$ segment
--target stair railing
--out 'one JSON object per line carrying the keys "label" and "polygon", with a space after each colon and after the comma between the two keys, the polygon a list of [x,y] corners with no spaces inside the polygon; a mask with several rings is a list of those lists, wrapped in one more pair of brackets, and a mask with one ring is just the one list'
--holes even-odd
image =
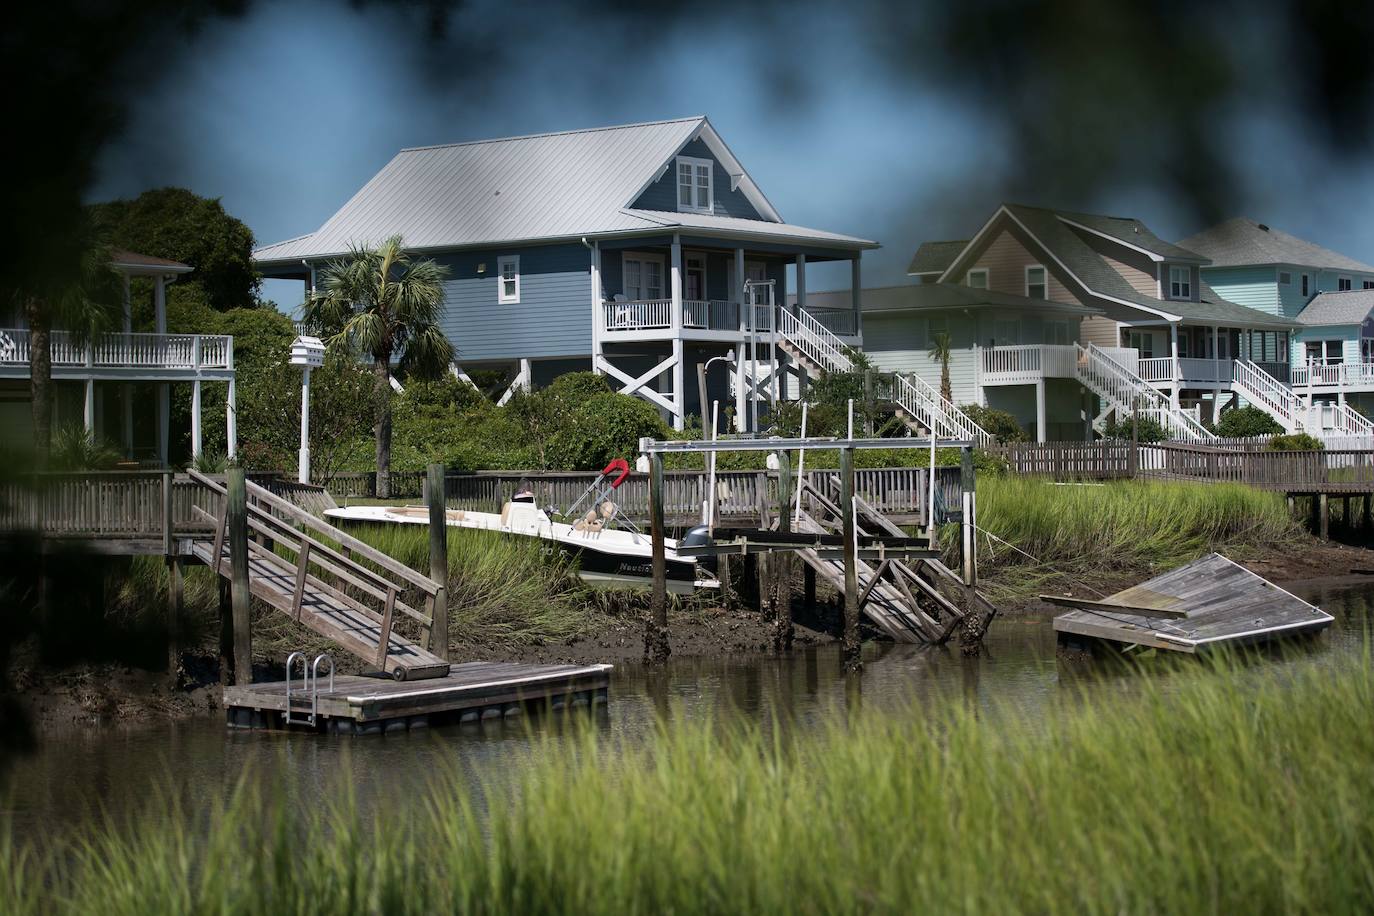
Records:
{"label": "stair railing", "polygon": [[1215,437],[1195,419],[1172,407],[1168,398],[1106,354],[1090,342],[1086,348],[1078,344],[1078,367],[1080,380],[1109,400],[1127,409],[1143,404],[1147,409],[1157,411],[1170,431],[1190,439],[1210,439]]}
{"label": "stair railing", "polygon": [[1300,399],[1291,389],[1279,382],[1252,361],[1247,359],[1236,361],[1233,372],[1233,384],[1241,389],[1246,398],[1273,416],[1290,433],[1303,429],[1305,409]]}
{"label": "stair railing", "polygon": [[853,362],[844,354],[844,344],[837,336],[801,307],[797,307],[796,314],[785,308],[778,309],[778,332],[794,346],[819,366],[833,372],[850,372],[854,370]]}

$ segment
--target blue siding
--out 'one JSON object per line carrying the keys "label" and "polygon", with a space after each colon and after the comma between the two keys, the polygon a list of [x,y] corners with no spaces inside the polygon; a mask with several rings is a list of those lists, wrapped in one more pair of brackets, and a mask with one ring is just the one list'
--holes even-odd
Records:
{"label": "blue siding", "polygon": [[[714,213],[718,215],[759,220],[761,216],[740,191],[731,189],[730,177],[711,153],[703,141],[695,139],[682,150],[681,155],[702,159],[709,159],[714,163],[712,186]],[[675,159],[661,178],[643,192],[633,204],[632,208],[676,212],[678,207],[676,164]]]}
{"label": "blue siding", "polygon": [[[579,244],[460,251],[435,257],[450,269],[450,279],[445,283],[446,303],[441,326],[459,352],[460,361],[504,360],[526,358],[587,356],[591,353],[591,325],[590,252]],[[520,302],[498,303],[497,261],[503,255],[520,255]],[[478,275],[477,265],[485,263],[485,273]]]}
{"label": "blue siding", "polygon": [[1213,268],[1203,267],[1202,278],[1224,299],[1274,315],[1279,315],[1279,291],[1277,287],[1275,267],[1269,266],[1257,267]]}

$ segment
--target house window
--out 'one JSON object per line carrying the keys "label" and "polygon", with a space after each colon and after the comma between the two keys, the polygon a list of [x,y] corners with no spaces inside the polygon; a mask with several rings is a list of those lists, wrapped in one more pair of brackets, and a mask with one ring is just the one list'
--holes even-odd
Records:
{"label": "house window", "polygon": [[1291,285],[1291,272],[1279,272],[1278,277],[1278,282],[1282,285]]}
{"label": "house window", "polygon": [[1362,283],[1362,288],[1366,290],[1374,289],[1374,280],[1364,280]]}
{"label": "house window", "polygon": [[1305,273],[1301,275],[1301,295],[1306,298],[1309,294],[1309,275]]}
{"label": "house window", "polygon": [[1337,291],[1348,291],[1352,289],[1352,278],[1348,277],[1339,277],[1337,283]]}
{"label": "house window", "polygon": [[1186,300],[1191,299],[1191,267],[1185,266],[1175,266],[1169,268],[1170,285],[1169,290],[1169,298]]}
{"label": "house window", "polygon": [[713,213],[712,181],[713,177],[713,160],[688,157],[677,157],[678,188],[678,209],[682,212]]}
{"label": "house window", "polygon": [[969,270],[966,276],[966,285],[972,288],[987,289],[989,284],[989,273],[987,268]]}
{"label": "house window", "polygon": [[662,256],[626,253],[622,258],[624,296],[631,301],[660,300],[664,298],[664,269]]}
{"label": "house window", "polygon": [[1153,348],[1154,337],[1153,332],[1129,331],[1129,347],[1137,350],[1141,359],[1153,358],[1154,353]]}
{"label": "house window", "polygon": [[1070,322],[1063,320],[1050,320],[1045,323],[1045,343],[1052,345],[1067,345],[1072,342],[1071,337]]}
{"label": "house window", "polygon": [[1009,346],[1019,343],[1019,323],[1015,320],[996,319],[993,326],[995,346]]}
{"label": "house window", "polygon": [[1025,268],[1025,294],[1028,298],[1041,299],[1047,299],[1046,272],[1042,265],[1032,265]]}
{"label": "house window", "polygon": [[503,256],[498,259],[499,286],[498,293],[498,302],[503,303],[518,303],[520,299],[520,289],[519,256]]}
{"label": "house window", "polygon": [[1343,342],[1339,340],[1305,341],[1305,358],[1307,363],[1313,363],[1331,365],[1343,363]]}

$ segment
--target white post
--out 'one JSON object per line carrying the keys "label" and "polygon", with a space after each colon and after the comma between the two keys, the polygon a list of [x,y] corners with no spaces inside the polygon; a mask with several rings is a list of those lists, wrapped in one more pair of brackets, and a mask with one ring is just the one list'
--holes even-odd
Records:
{"label": "white post", "polygon": [[309,431],[310,387],[311,367],[307,365],[303,370],[302,395],[301,427],[298,472],[298,480],[302,483],[309,483],[310,477],[309,469],[310,465]]}
{"label": "white post", "polygon": [[1036,381],[1036,408],[1037,442],[1043,443],[1048,441],[1047,432],[1047,414],[1045,380],[1043,375]]}
{"label": "white post", "polygon": [[857,337],[861,334],[861,268],[860,253],[856,252],[851,262],[851,284],[854,333]]}
{"label": "white post", "polygon": [[[708,468],[707,495],[705,517],[705,524],[711,529],[714,525],[716,510],[716,454],[713,450],[707,455]],[[712,401],[711,417],[711,441],[715,442],[718,437],[717,429],[718,425],[719,401]]]}
{"label": "white post", "polygon": [[593,243],[590,260],[591,295],[593,314],[592,330],[593,334],[593,354],[592,367],[594,373],[601,374],[599,360],[603,357],[605,324],[601,270],[601,254],[598,241]]}
{"label": "white post", "polygon": [[675,234],[671,246],[671,326],[675,336],[679,335],[683,324],[682,279],[682,253],[679,235]]}
{"label": "white post", "polygon": [[191,421],[192,455],[193,459],[199,457],[202,451],[202,381],[197,377],[193,382],[192,394]]}
{"label": "white post", "polygon": [[782,395],[780,384],[779,363],[777,355],[777,317],[778,309],[784,304],[776,298],[774,285],[768,284],[769,338],[769,344],[772,396],[772,408],[775,412]]}
{"label": "white post", "polygon": [[672,343],[673,361],[672,370],[673,403],[674,407],[672,424],[675,430],[681,431],[685,425],[684,368],[684,344],[681,337],[674,337]]}
{"label": "white post", "polygon": [[[123,425],[123,443],[126,457],[133,457],[133,386],[126,382],[122,387],[121,405]],[[128,274],[123,274],[123,330],[126,335],[132,333],[132,319],[130,278]]]}
{"label": "white post", "polygon": [[1172,408],[1177,410],[1180,404],[1179,393],[1180,376],[1179,351],[1179,324],[1175,322],[1170,324],[1171,338],[1171,371],[1172,391],[1170,400]]}
{"label": "white post", "polygon": [[735,381],[735,429],[739,434],[746,430],[746,406],[744,366],[745,362],[745,347],[742,341],[735,344],[735,360],[731,370]]}
{"label": "white post", "polygon": [[228,383],[228,388],[226,408],[226,423],[227,457],[231,459],[235,458],[237,453],[236,390],[236,381],[232,377]]}
{"label": "white post", "polygon": [[806,269],[807,259],[805,253],[797,253],[796,259],[797,307],[805,311],[807,290],[806,283]]}
{"label": "white post", "polygon": [[[170,413],[170,382],[161,382],[158,386],[158,458],[163,467],[167,465],[169,457]],[[164,276],[160,275],[155,278],[154,292],[155,322],[155,332],[159,335],[166,335],[166,301],[165,296],[166,282]],[[165,340],[159,340],[157,346],[159,352],[165,353]]]}
{"label": "white post", "polygon": [[84,402],[84,427],[88,435],[94,436],[95,430],[95,387],[93,378],[87,378],[85,383]]}
{"label": "white post", "polygon": [[526,357],[519,360],[519,377],[516,382],[527,392],[532,390],[532,361]]}
{"label": "white post", "polygon": [[[741,333],[745,332],[747,319],[746,310],[746,297],[744,292],[745,272],[745,254],[743,248],[735,248],[734,253],[735,275],[735,288],[732,292],[732,296],[739,305],[739,316]],[[737,367],[742,365],[741,361],[737,361]]]}

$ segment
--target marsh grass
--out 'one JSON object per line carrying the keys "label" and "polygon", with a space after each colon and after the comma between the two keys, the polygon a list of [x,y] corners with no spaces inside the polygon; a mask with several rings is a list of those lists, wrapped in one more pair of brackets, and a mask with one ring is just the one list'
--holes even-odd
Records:
{"label": "marsh grass", "polygon": [[[1282,494],[1257,490],[1238,484],[1204,484],[1152,481],[1116,481],[1098,485],[1059,485],[1035,478],[984,476],[978,482],[978,526],[1000,541],[979,534],[979,557],[988,586],[1010,593],[1029,593],[1063,584],[1103,582],[1125,574],[1150,574],[1185,563],[1214,550],[1237,554],[1298,542],[1307,537],[1290,516]],[[953,553],[957,532],[943,542]]]}
{"label": "marsh grass", "polygon": [[1284,913],[1366,912],[1374,898],[1374,671],[1368,653],[1339,671],[1295,661],[1276,674],[1220,667],[1158,679],[1142,675],[1139,690],[1073,697],[1032,721],[1006,710],[974,710],[955,700],[935,709],[836,714],[814,728],[791,730],[742,722],[679,720],[640,746],[622,747],[589,729],[569,740],[536,739],[529,762],[498,784],[470,787],[455,753],[428,787],[401,787],[400,801],[364,815],[345,789],[323,810],[298,806],[259,774],[246,773],[238,791],[207,816],[159,812],[136,823],[100,826],[38,854],[0,831],[0,895],[13,913],[693,912]]}

